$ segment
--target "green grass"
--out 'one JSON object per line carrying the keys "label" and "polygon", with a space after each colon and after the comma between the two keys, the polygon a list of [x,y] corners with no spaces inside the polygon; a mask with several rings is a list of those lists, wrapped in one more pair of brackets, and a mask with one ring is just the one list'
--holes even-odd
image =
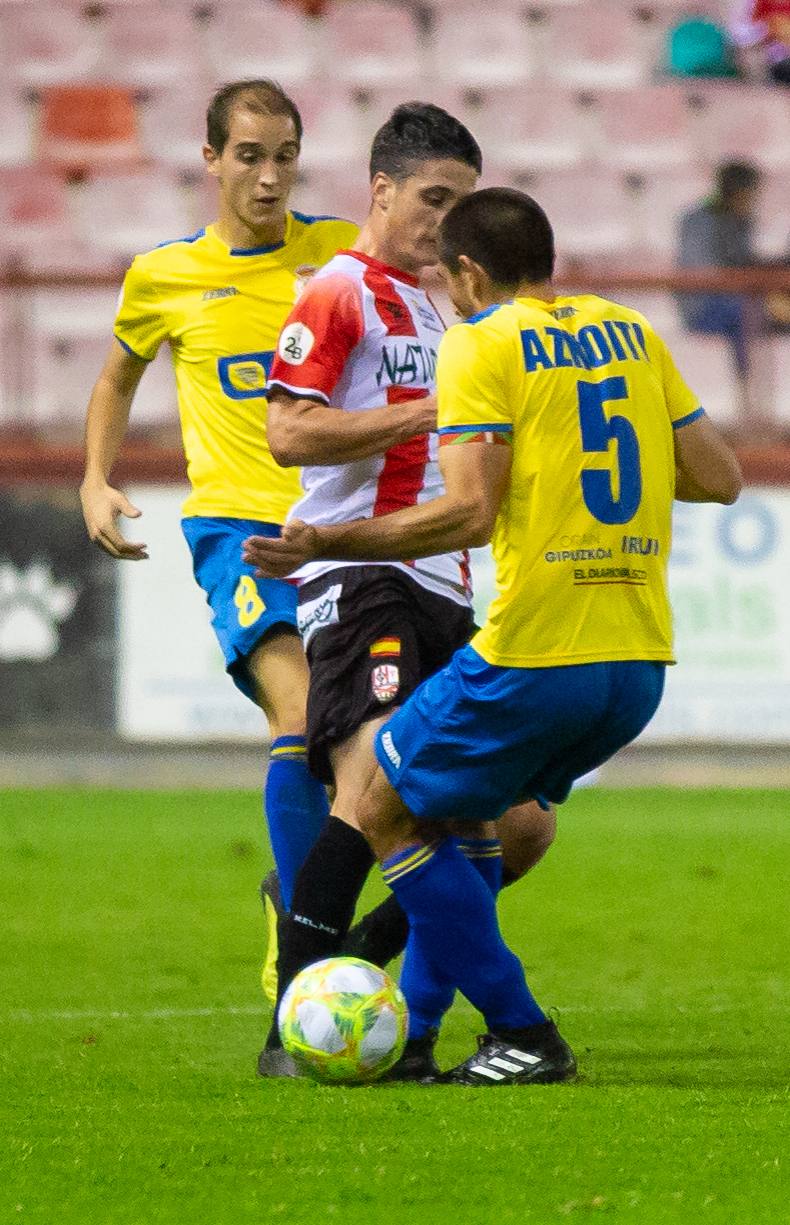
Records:
{"label": "green grass", "polygon": [[[581,792],[563,808],[558,842],[531,878],[502,895],[502,921],[541,1001],[559,1007],[562,1031],[576,1048],[583,1079],[576,1085],[499,1090],[396,1086],[341,1090],[305,1082],[261,1082],[252,1074],[267,1018],[257,983],[263,928],[256,892],[263,868],[258,798],[250,793],[0,792],[0,983],[0,1225],[246,1225],[253,1222],[466,1225],[602,1221],[688,1225],[769,1225],[790,1220],[786,1158],[788,999],[781,976],[787,948],[788,793],[664,791]],[[467,1054],[479,1023],[468,1006],[457,1003],[446,1025],[439,1058],[446,1066]]]}

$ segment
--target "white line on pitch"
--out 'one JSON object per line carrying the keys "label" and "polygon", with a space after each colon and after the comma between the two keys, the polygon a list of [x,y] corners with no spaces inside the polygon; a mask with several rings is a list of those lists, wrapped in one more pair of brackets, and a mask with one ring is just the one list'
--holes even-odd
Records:
{"label": "white line on pitch", "polygon": [[[263,1016],[270,1011],[269,1005],[231,1006],[211,1006],[192,1008],[167,1008],[144,1010],[14,1010],[0,1015],[0,1022],[77,1021],[148,1020],[195,1019],[219,1016]],[[635,1014],[644,1013],[657,1006],[653,1002],[636,1005],[557,1005],[557,1011],[561,1014]],[[701,1011],[709,1015],[741,1012],[743,1007],[736,1004],[707,1005],[703,1001],[697,1006],[667,1004],[663,1006],[681,1015],[693,1015]],[[771,1011],[786,1012],[790,1006],[785,1002],[776,1001],[769,1006]],[[458,1001],[464,1010],[472,1011],[471,1006],[464,1001]]]}

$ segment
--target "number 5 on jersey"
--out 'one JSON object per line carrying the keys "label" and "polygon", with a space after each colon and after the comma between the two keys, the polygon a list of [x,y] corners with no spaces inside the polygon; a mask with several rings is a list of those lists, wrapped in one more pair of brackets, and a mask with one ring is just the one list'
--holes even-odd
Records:
{"label": "number 5 on jersey", "polygon": [[248,628],[254,624],[265,610],[266,606],[260,597],[254,580],[248,575],[243,575],[240,579],[234,594],[234,602],[238,610],[238,622],[241,628]]}
{"label": "number 5 on jersey", "polygon": [[634,516],[641,502],[642,486],[639,441],[634,427],[626,417],[616,414],[607,418],[603,405],[608,401],[628,399],[628,388],[624,376],[606,378],[599,383],[579,381],[578,386],[578,404],[581,432],[582,447],[585,452],[608,453],[610,441],[615,440],[617,444],[617,497],[614,490],[614,469],[585,468],[581,475],[581,490],[586,507],[597,520],[606,524],[624,524]]}

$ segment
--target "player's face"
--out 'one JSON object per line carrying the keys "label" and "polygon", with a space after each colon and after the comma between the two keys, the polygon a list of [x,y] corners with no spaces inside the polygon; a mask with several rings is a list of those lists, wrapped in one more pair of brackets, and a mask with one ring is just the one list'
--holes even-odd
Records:
{"label": "player's face", "polygon": [[423,162],[414,173],[401,180],[388,180],[388,189],[383,195],[386,204],[385,225],[388,243],[394,254],[393,263],[405,271],[415,273],[423,268],[436,265],[439,259],[438,238],[439,227],[444,217],[453,205],[473,191],[477,180],[476,171],[464,162],[446,159]]}
{"label": "player's face", "polygon": [[279,238],[284,228],[288,199],[296,180],[299,146],[295,126],[290,116],[257,114],[241,106],[231,112],[227,141],[220,155],[208,145],[203,148],[208,171],[218,178],[220,186],[222,219],[250,235],[252,246],[257,236]]}

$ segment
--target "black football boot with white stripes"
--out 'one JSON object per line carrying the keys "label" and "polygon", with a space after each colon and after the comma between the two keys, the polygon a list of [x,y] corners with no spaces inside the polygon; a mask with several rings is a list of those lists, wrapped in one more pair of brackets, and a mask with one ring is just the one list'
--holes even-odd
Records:
{"label": "black football boot with white stripes", "polygon": [[573,1080],[576,1075],[576,1063],[572,1050],[559,1033],[554,1022],[547,1021],[522,1029],[502,1030],[494,1034],[487,1034],[478,1038],[478,1051],[461,1064],[444,1074],[440,1079],[440,1083],[489,1086],[504,1085],[548,1084]]}

